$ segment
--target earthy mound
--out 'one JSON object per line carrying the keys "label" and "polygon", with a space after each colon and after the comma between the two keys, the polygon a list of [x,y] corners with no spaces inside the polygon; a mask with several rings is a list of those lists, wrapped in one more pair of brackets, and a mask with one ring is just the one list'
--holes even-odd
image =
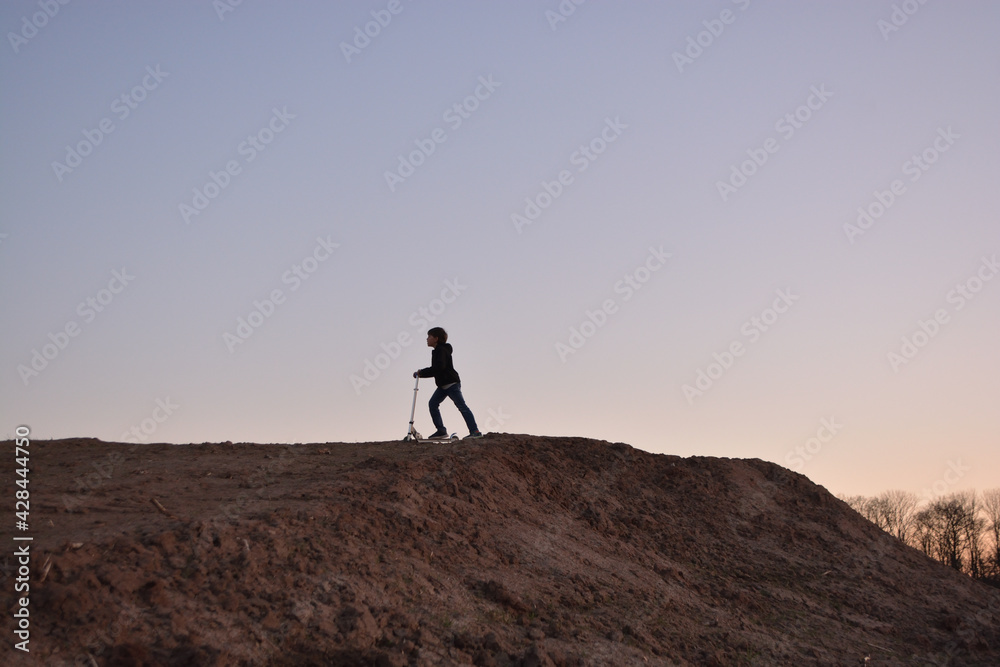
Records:
{"label": "earthy mound", "polygon": [[[442,445],[370,444],[132,446],[85,439],[32,443],[31,500],[32,535],[31,654],[14,651],[10,634],[3,650],[7,663],[59,665],[426,664],[529,665],[654,664],[665,665],[1000,665],[1000,593],[932,561],[888,536],[801,475],[763,461],[653,455],[619,444],[574,438],[492,435],[482,440]],[[0,603],[13,610],[13,570],[8,569]],[[14,478],[10,455],[0,465],[5,480]],[[15,524],[8,502],[2,525]]]}

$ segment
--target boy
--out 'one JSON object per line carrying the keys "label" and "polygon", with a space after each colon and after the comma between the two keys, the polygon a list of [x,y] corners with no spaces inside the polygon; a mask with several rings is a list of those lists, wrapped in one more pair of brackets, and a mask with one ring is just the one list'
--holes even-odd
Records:
{"label": "boy", "polygon": [[461,392],[460,379],[452,364],[452,346],[447,343],[447,333],[441,326],[428,330],[427,344],[432,350],[431,366],[414,372],[414,377],[434,377],[437,387],[429,402],[429,409],[436,431],[428,438],[433,439],[448,439],[448,434],[443,424],[439,408],[445,397],[450,397],[465,420],[470,433],[466,438],[481,438],[482,436],[476,424],[474,416],[466,404]]}

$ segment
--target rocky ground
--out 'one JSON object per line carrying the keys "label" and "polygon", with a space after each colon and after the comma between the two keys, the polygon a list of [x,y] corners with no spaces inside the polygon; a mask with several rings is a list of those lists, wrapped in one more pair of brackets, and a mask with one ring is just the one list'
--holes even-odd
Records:
{"label": "rocky ground", "polygon": [[[13,650],[14,607],[13,499],[3,507],[4,565],[1,599],[7,629],[0,662],[22,665],[1000,665],[1000,593],[928,559],[883,533],[807,478],[765,461],[654,455],[623,445],[585,439],[493,434],[479,441],[420,445],[398,443],[127,445],[84,439],[34,442],[31,446],[31,653]],[[0,459],[1,479],[15,480],[13,455]]]}

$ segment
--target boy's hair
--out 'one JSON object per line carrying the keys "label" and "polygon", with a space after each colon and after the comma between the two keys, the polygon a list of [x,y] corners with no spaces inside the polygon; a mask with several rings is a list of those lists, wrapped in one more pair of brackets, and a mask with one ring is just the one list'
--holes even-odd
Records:
{"label": "boy's hair", "polygon": [[443,343],[447,342],[448,334],[443,328],[439,327],[434,327],[427,332],[428,335],[436,338],[439,342]]}

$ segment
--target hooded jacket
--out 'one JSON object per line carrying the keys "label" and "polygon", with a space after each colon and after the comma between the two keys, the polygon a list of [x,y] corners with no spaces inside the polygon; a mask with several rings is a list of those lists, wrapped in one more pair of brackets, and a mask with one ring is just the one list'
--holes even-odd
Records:
{"label": "hooded jacket", "polygon": [[460,377],[453,367],[452,356],[452,346],[447,343],[438,343],[436,347],[432,350],[431,366],[418,371],[418,377],[434,377],[437,388],[460,382]]}

